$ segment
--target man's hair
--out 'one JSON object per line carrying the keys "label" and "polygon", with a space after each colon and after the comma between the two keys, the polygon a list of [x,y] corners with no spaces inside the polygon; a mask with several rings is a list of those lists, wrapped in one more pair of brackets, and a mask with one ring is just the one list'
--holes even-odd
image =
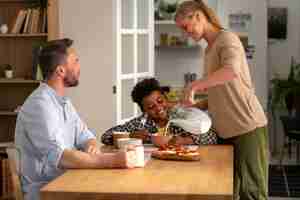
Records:
{"label": "man's hair", "polygon": [[143,98],[149,95],[154,91],[157,91],[162,92],[161,89],[159,82],[154,78],[147,78],[137,83],[133,89],[131,95],[133,101],[138,104],[141,110],[143,111],[143,106],[142,104]]}
{"label": "man's hair", "polygon": [[44,79],[46,80],[50,79],[53,74],[55,71],[58,65],[64,64],[66,62],[67,52],[68,48],[72,46],[73,42],[73,40],[66,38],[64,39],[54,40],[47,42],[40,52],[39,57],[39,62],[43,75]]}

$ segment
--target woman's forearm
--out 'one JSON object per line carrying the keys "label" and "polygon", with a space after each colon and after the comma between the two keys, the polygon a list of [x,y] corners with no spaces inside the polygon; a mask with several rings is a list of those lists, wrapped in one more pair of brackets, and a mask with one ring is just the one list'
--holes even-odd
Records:
{"label": "woman's forearm", "polygon": [[220,69],[216,71],[210,75],[205,79],[203,80],[205,80],[207,84],[207,88],[214,87],[218,85],[222,85],[226,83],[227,82],[231,81],[237,77],[237,76],[232,67],[227,67],[225,66]]}

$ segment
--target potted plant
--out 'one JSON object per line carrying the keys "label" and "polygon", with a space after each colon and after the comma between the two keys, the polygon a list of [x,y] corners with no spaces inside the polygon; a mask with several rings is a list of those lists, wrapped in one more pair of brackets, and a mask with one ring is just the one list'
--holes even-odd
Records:
{"label": "potted plant", "polygon": [[272,105],[272,109],[275,109],[279,107],[285,107],[288,111],[290,115],[292,114],[294,110],[296,111],[296,115],[300,117],[300,64],[296,64],[292,57],[292,60],[289,75],[287,79],[279,78],[275,78],[271,80],[271,84],[272,88],[271,92],[272,94],[272,99],[271,103]]}
{"label": "potted plant", "polygon": [[174,17],[174,15],[176,11],[178,4],[177,0],[175,3],[170,3],[166,2],[163,0],[161,0],[159,3],[159,14],[160,12],[159,16],[164,20],[172,20]]}
{"label": "potted plant", "polygon": [[7,64],[4,65],[4,71],[6,79],[7,78],[13,78],[13,67],[11,65]]}

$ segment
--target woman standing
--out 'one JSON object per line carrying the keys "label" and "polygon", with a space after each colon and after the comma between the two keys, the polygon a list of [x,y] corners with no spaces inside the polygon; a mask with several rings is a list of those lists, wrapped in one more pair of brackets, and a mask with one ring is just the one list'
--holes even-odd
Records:
{"label": "woman standing", "polygon": [[191,106],[190,97],[193,91],[206,91],[208,95],[208,101],[199,103],[197,106],[203,109],[206,107],[211,115],[214,129],[216,129],[221,142],[233,144],[235,153],[235,164],[234,193],[235,199],[250,200],[259,199],[267,199],[268,144],[267,127],[266,129],[267,121],[264,112],[255,94],[244,49],[239,38],[233,33],[223,29],[217,17],[212,10],[205,5],[201,0],[189,1],[184,2],[178,7],[175,18],[177,26],[185,32],[196,41],[203,39],[208,43],[205,53],[205,71],[203,79],[195,81],[188,86],[185,93],[185,99],[184,104]]}

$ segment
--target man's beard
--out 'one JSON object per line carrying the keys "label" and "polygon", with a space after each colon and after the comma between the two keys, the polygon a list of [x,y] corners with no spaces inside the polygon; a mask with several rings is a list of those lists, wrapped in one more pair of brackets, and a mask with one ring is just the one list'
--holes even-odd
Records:
{"label": "man's beard", "polygon": [[64,78],[64,83],[65,87],[74,87],[78,85],[79,83],[79,79],[77,78],[73,75],[70,75],[70,74]]}

